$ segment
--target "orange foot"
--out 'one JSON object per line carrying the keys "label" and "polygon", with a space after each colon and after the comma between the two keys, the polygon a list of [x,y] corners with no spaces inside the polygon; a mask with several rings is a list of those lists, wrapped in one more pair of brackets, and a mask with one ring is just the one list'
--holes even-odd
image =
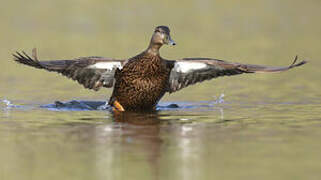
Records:
{"label": "orange foot", "polygon": [[115,102],[114,100],[113,107],[113,111],[118,111],[122,112],[125,111],[125,110],[121,104],[116,100]]}

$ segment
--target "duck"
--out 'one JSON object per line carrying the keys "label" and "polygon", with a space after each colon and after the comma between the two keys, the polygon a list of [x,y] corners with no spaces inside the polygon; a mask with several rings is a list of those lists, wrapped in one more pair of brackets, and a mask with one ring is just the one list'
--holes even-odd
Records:
{"label": "duck", "polygon": [[163,45],[176,46],[175,42],[171,37],[169,26],[157,26],[154,30],[149,44],[146,50],[135,56],[127,59],[117,59],[95,56],[77,58],[69,60],[38,60],[36,48],[32,50],[32,55],[30,56],[23,51],[14,53],[13,58],[16,62],[36,68],[59,73],[78,82],[86,88],[97,91],[102,88],[113,88],[108,104],[117,112],[130,111],[155,111],[157,104],[165,93],[172,93],[194,84],[219,77],[237,75],[247,73],[263,73],[282,72],[307,63],[305,60],[297,62],[298,57],[296,56],[292,64],[288,66],[280,67],[275,67],[260,65],[245,64],[210,58],[184,58],[176,60],[172,60],[164,59],[160,54],[160,50]]}

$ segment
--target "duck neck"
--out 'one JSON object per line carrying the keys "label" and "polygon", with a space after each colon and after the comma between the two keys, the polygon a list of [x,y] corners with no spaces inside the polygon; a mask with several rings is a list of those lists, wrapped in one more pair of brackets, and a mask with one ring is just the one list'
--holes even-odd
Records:
{"label": "duck neck", "polygon": [[152,55],[155,56],[159,55],[159,49],[161,48],[162,44],[156,44],[152,42],[151,42],[148,47],[146,51],[147,53]]}

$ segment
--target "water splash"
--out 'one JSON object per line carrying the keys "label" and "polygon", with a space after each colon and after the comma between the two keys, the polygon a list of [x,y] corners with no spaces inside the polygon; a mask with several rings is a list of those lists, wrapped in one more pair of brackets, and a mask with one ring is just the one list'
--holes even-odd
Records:
{"label": "water splash", "polygon": [[54,104],[41,105],[40,107],[43,108],[54,111],[83,111],[102,110],[107,110],[110,106],[104,101],[98,101],[74,100],[70,100],[72,101],[63,102],[59,101],[55,101]]}
{"label": "water splash", "polygon": [[12,106],[13,105],[10,101],[5,99],[6,100],[1,100],[2,104],[3,103],[8,107]]}
{"label": "water splash", "polygon": [[108,102],[107,102],[103,105],[101,105],[97,107],[97,110],[106,110],[110,109],[110,105],[109,107]]}
{"label": "water splash", "polygon": [[23,106],[21,106],[12,104],[11,101],[10,101],[6,99],[2,99],[2,101],[0,98],[0,102],[2,103],[1,107],[2,106],[4,105],[3,109],[4,109],[19,108]]}
{"label": "water splash", "polygon": [[[212,104],[212,105],[217,104],[215,105],[219,104],[223,104],[225,101],[224,100],[225,94],[223,93],[217,98],[214,96],[216,99]],[[224,109],[222,107],[218,107],[218,108],[220,112],[220,119],[223,120],[224,118]]]}
{"label": "water splash", "polygon": [[217,104],[221,104],[225,102],[224,99],[225,95],[223,92],[218,98],[215,96],[213,97],[217,100],[215,100],[211,103],[212,105]]}
{"label": "water splash", "polygon": [[11,101],[10,101],[6,99],[0,99],[0,111],[2,111],[3,112],[5,117],[9,117],[10,115],[10,110],[14,108],[21,108],[22,106],[12,104]]}

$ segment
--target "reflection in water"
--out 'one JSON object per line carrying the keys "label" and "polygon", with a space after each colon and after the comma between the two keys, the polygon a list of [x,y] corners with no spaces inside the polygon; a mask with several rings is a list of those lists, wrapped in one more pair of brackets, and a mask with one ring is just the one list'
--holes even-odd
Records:
{"label": "reflection in water", "polygon": [[144,113],[132,112],[116,112],[112,114],[115,121],[116,122],[126,123],[136,125],[158,125],[160,122],[161,121],[157,112],[148,112]]}
{"label": "reflection in water", "polygon": [[[128,153],[134,153],[136,157],[142,157],[143,161],[147,162],[147,168],[140,167],[154,179],[196,179],[202,177],[201,173],[202,171],[194,169],[195,167],[202,168],[202,161],[204,161],[204,155],[202,158],[202,152],[205,148],[203,143],[200,138],[194,136],[199,133],[202,134],[203,127],[193,128],[195,127],[193,123],[183,123],[171,124],[169,121],[162,119],[158,112],[150,113],[145,113],[126,112],[122,113],[113,113],[113,119],[119,126],[118,132],[121,132],[120,138],[121,140],[118,145],[122,147],[117,153],[117,157],[124,157],[128,156]],[[166,157],[168,152],[172,152],[176,155],[172,157]],[[123,178],[126,178],[126,172],[123,172]],[[116,162],[110,162],[112,167]],[[120,167],[125,171],[126,171],[126,167]],[[110,132],[110,127],[106,129]],[[173,168],[172,164],[176,164]]]}
{"label": "reflection in water", "polygon": [[[61,167],[54,167],[55,171],[59,171],[63,168],[73,167],[78,163],[83,165],[88,170],[88,176],[93,176],[99,179],[127,179],[129,174],[133,174],[144,179],[162,179],[175,178],[194,179],[200,176],[196,176],[195,171],[191,171],[191,161],[194,165],[200,163],[195,153],[197,151],[203,147],[199,140],[191,137],[197,132],[190,120],[197,116],[196,114],[190,116],[172,116],[167,114],[173,108],[178,110],[189,109],[189,110],[203,108],[207,109],[213,105],[199,104],[195,103],[185,104],[181,103],[179,107],[171,105],[159,106],[160,111],[149,113],[139,113],[133,112],[113,113],[107,112],[107,119],[110,117],[112,121],[101,121],[94,116],[86,117],[86,110],[91,110],[106,104],[102,101],[70,101],[65,103],[58,102],[54,103],[56,104],[41,106],[54,111],[41,111],[57,119],[69,119],[56,129],[51,125],[36,129],[37,133],[41,136],[35,136],[26,134],[23,141],[14,144],[15,154],[26,154],[22,158],[11,156],[17,164],[14,164],[15,168],[27,170],[22,175],[26,177],[31,177],[33,171],[42,171],[39,165],[57,159],[63,159],[66,164]],[[54,138],[50,137],[45,138],[45,144],[43,144],[41,134],[55,134]],[[66,149],[63,154],[56,152],[57,147]],[[28,145],[30,143],[41,148],[34,149]],[[96,111],[89,114],[101,113],[105,113],[105,111]],[[52,154],[44,159],[42,154]],[[25,166],[25,162],[33,165],[31,166]],[[34,111],[27,111],[30,115]],[[83,158],[77,159],[74,158],[80,156]],[[169,153],[173,156],[167,157]],[[20,152],[23,146],[24,151]],[[172,164],[177,164],[173,167],[172,168]],[[73,117],[72,114],[78,115]]]}
{"label": "reflection in water", "polygon": [[[319,161],[314,161],[319,148],[316,138],[320,136],[319,129],[314,125],[319,125],[319,121],[313,121],[310,128],[306,117],[297,121],[281,119],[277,121],[277,114],[273,107],[283,112],[288,112],[288,105],[280,105],[273,104],[261,106],[261,108],[270,109],[266,115],[275,114],[272,122],[269,115],[267,118],[257,116],[245,118],[248,114],[242,114],[239,106],[224,109],[226,119],[221,120],[219,110],[191,112],[167,111],[160,111],[153,113],[141,113],[127,112],[120,114],[112,114],[102,111],[84,111],[56,112],[39,109],[28,111],[18,111],[12,110],[12,120],[2,123],[0,134],[0,141],[3,146],[0,150],[0,157],[2,161],[7,163],[0,167],[0,177],[15,177],[13,179],[47,179],[52,176],[56,179],[95,179],[146,179],[210,179],[226,176],[238,179],[237,175],[241,175],[242,179],[248,179],[247,170],[255,169],[254,176],[265,175],[266,169],[271,169],[270,172],[276,172],[279,168],[275,166],[275,162],[282,162],[292,169],[306,168],[296,161],[298,160],[308,167],[304,170],[312,169],[315,164],[308,165],[312,162],[319,163]],[[311,131],[301,131],[304,126]],[[303,109],[301,105],[295,109],[299,111]],[[25,121],[32,117],[33,121]],[[237,111],[235,116],[230,115]],[[293,129],[290,125],[296,125]],[[17,119],[22,121],[17,123]]]}
{"label": "reflection in water", "polygon": [[[122,177],[120,178],[128,179],[128,175],[132,172],[127,168],[127,164],[131,164],[131,158],[135,158],[136,163],[138,162],[143,163],[142,167],[137,167],[137,171],[157,179],[159,176],[159,166],[163,141],[160,136],[161,121],[157,112],[150,113],[121,112],[123,113],[113,113],[113,118],[114,124],[110,125],[105,125],[96,129],[98,133],[102,132],[107,137],[112,137],[118,139],[117,143],[114,142],[108,149],[103,149],[97,154],[101,154],[97,160],[97,167],[102,171],[97,173],[101,175],[106,175],[105,171],[108,169],[115,169],[112,167],[117,166],[117,171],[109,172],[108,178],[113,179]],[[101,167],[105,167],[106,169],[101,169]],[[147,163],[147,166],[143,164]]]}

